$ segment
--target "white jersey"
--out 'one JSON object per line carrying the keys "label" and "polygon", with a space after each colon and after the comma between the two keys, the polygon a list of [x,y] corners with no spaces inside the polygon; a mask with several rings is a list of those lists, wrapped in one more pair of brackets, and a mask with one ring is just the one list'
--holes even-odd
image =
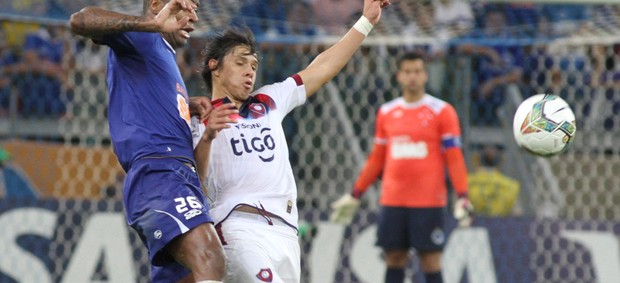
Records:
{"label": "white jersey", "polygon": [[[249,99],[242,105],[236,123],[231,128],[220,131],[212,142],[207,177],[208,197],[212,201],[210,213],[216,224],[224,220],[238,204],[245,204],[264,209],[283,218],[286,222],[297,227],[298,213],[296,204],[297,190],[289,159],[288,148],[281,123],[285,116],[292,110],[306,101],[305,89],[299,76],[295,75],[282,82],[262,87],[251,94]],[[198,127],[193,129],[194,148],[205,130],[205,123],[192,123]],[[213,101],[214,108],[226,102],[228,98]]]}

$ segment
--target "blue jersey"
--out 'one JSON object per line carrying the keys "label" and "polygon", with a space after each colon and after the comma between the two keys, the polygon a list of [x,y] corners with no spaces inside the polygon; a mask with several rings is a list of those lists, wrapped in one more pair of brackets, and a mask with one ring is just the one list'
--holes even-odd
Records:
{"label": "blue jersey", "polygon": [[144,157],[180,157],[193,161],[192,136],[190,128],[189,101],[186,88],[175,60],[176,55],[174,50],[159,33],[128,32],[106,36],[97,42],[109,46],[107,81],[110,95],[108,117],[113,147],[118,159],[124,170],[128,171],[134,161]]}

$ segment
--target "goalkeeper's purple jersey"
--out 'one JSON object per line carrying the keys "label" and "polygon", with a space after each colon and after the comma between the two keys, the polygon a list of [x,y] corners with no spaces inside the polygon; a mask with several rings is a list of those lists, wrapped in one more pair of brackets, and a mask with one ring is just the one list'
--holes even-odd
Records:
{"label": "goalkeeper's purple jersey", "polygon": [[159,33],[128,32],[106,36],[97,43],[109,45],[107,82],[110,95],[108,118],[113,146],[118,159],[125,171],[130,169],[132,162],[144,157],[179,157],[193,160],[192,138],[188,104],[189,100],[183,80],[175,60],[175,51],[163,38]]}

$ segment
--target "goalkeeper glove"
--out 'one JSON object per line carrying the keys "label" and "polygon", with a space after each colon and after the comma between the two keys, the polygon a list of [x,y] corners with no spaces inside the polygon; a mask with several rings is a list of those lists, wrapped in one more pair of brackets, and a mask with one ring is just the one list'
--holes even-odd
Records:
{"label": "goalkeeper glove", "polygon": [[458,227],[468,227],[471,225],[473,216],[474,209],[468,198],[467,194],[459,195],[454,205],[454,209],[453,211],[455,219],[458,221]]}
{"label": "goalkeeper glove", "polygon": [[356,212],[360,205],[360,200],[351,195],[347,193],[337,200],[331,204],[332,209],[334,210],[330,216],[330,221],[340,224],[347,225],[351,223]]}

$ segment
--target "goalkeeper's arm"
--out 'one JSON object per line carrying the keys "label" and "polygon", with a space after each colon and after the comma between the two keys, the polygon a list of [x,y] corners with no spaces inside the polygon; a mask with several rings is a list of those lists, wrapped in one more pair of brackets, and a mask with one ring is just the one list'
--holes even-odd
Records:
{"label": "goalkeeper's arm", "polygon": [[462,151],[460,147],[452,147],[445,150],[445,155],[448,166],[448,171],[452,184],[457,195],[457,199],[454,204],[453,213],[456,220],[457,220],[460,227],[467,227],[471,225],[473,213],[473,207],[469,200],[467,192],[467,172]]}
{"label": "goalkeeper's arm", "polygon": [[382,172],[386,149],[385,145],[375,143],[371,154],[355,184],[354,189],[349,193],[345,194],[331,205],[333,211],[330,217],[331,222],[347,225],[351,223],[356,212],[360,205],[360,199],[363,194]]}

